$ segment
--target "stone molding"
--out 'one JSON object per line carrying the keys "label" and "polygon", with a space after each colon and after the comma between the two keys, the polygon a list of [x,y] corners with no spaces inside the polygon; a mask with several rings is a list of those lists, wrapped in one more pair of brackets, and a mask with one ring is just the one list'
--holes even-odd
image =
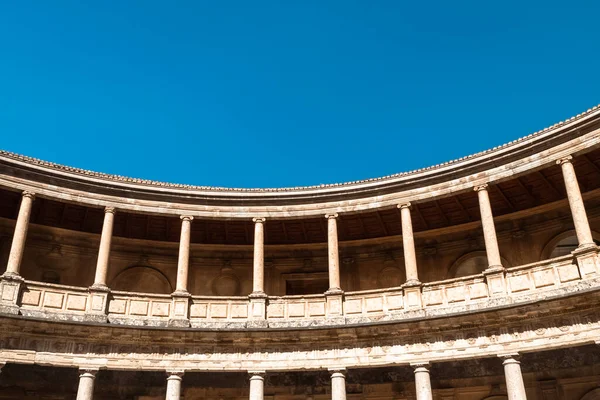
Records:
{"label": "stone molding", "polygon": [[[31,191],[48,198],[91,206],[107,206],[135,212],[168,215],[187,215],[206,218],[247,218],[257,214],[269,218],[295,218],[315,216],[333,213],[350,213],[396,206],[407,201],[416,202],[443,197],[457,192],[470,190],[484,182],[490,184],[527,173],[551,164],[564,157],[587,152],[597,147],[600,139],[600,129],[596,126],[600,117],[600,109],[596,108],[584,115],[514,143],[453,162],[411,173],[347,184],[277,190],[246,190],[196,188],[185,186],[156,185],[149,187],[133,179],[109,180],[105,175],[92,173],[79,174],[76,169],[61,167],[0,151],[0,186],[12,190]],[[107,186],[108,194],[94,193],[91,187],[100,183]],[[73,185],[58,186],[45,183],[46,178],[55,181],[70,181]],[[260,206],[245,204],[249,198],[263,202]],[[7,171],[15,169],[23,170],[24,177]],[[145,195],[136,198],[136,191],[143,191]],[[206,198],[211,200],[210,206],[201,200]],[[198,201],[190,203],[189,199],[198,197]],[[32,169],[38,173],[34,177],[31,173]]]}
{"label": "stone molding", "polygon": [[[503,281],[501,285],[492,285],[486,271],[477,275],[396,288],[349,292],[334,298],[323,294],[273,297],[261,294],[260,299],[246,296],[189,296],[184,304],[174,304],[172,295],[111,291],[110,295],[85,288],[29,281],[24,281],[15,286],[6,278],[0,285],[4,293],[6,312],[10,314],[19,313],[26,317],[65,321],[87,321],[92,310],[107,310],[101,322],[117,325],[169,327],[169,321],[189,314],[189,326],[196,329],[222,329],[226,330],[328,328],[333,327],[389,323],[445,317],[467,313],[484,312],[496,308],[506,308],[600,289],[600,262],[596,248],[579,255],[568,255],[527,265],[504,269],[495,273]],[[254,309],[257,301],[262,302],[264,323],[258,325],[250,323],[254,320]],[[0,306],[0,315],[5,311]]]}
{"label": "stone molding", "polygon": [[0,357],[8,363],[31,363],[67,367],[90,365],[103,369],[183,371],[247,371],[340,370],[348,368],[405,365],[421,367],[428,363],[510,355],[511,360],[516,353],[533,352],[595,343],[600,334],[600,291],[585,294],[585,303],[579,297],[565,297],[549,302],[542,309],[535,304],[502,311],[491,311],[483,318],[477,314],[432,320],[428,325],[417,322],[327,330],[312,330],[305,333],[301,330],[273,332],[267,337],[257,337],[245,332],[216,332],[209,335],[201,331],[155,330],[104,326],[66,325],[56,322],[43,322],[16,318],[9,324],[5,317],[0,317]]}

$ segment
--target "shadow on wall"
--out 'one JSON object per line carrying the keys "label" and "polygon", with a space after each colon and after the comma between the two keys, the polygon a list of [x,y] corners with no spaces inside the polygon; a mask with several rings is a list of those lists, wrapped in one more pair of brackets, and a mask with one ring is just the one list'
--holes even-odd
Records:
{"label": "shadow on wall", "polygon": [[161,272],[154,268],[147,266],[135,265],[124,270],[117,275],[109,285],[114,290],[121,291],[160,294],[172,294],[173,288],[167,277]]}

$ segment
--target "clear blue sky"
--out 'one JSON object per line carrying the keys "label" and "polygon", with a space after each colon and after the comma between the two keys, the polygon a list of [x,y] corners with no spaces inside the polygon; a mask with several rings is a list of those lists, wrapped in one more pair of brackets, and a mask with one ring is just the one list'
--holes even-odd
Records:
{"label": "clear blue sky", "polygon": [[419,2],[415,1],[145,1],[19,1],[3,1],[0,13],[0,148],[68,165],[110,173],[188,184],[242,187],[277,187],[340,182],[392,174],[442,162],[502,144],[574,115],[600,103],[600,1]]}

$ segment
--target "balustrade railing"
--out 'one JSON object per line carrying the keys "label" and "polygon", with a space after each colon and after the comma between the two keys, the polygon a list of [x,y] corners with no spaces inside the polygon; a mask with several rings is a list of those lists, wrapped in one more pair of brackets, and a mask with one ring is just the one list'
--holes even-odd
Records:
{"label": "balustrade railing", "polygon": [[[85,321],[93,310],[105,315],[108,323],[137,326],[168,326],[170,320],[175,317],[175,299],[170,295],[114,291],[99,294],[92,289],[31,281],[1,280],[0,314],[19,314],[30,317],[60,320]],[[422,284],[418,290],[419,302],[410,301],[408,288],[398,287],[394,288],[349,292],[341,296],[342,306],[340,315],[348,324],[383,321],[400,321],[404,318],[452,313],[462,307],[482,310],[495,294],[490,292],[485,273],[476,275]],[[543,296],[550,291],[568,286],[574,286],[582,280],[591,282],[586,287],[600,286],[600,268],[597,252],[580,255],[569,255],[511,268],[505,270],[503,276],[505,289],[503,295],[512,304],[529,301],[534,293]],[[190,296],[184,316],[190,322],[186,326],[211,328],[243,328],[245,323],[252,319],[253,301],[247,297]],[[265,327],[302,327],[301,321],[308,325],[317,321],[322,325],[328,325],[330,302],[325,294],[269,297],[264,302],[266,308],[264,313]],[[339,325],[341,320],[337,319],[329,325]]]}

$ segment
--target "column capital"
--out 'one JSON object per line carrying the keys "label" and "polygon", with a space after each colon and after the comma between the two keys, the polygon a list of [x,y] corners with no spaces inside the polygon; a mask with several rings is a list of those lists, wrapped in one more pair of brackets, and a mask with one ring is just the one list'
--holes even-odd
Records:
{"label": "column capital", "polygon": [[194,217],[193,216],[185,215],[181,215],[180,218],[183,221],[190,221],[190,222],[194,220]]}
{"label": "column capital", "polygon": [[397,205],[397,208],[400,209],[411,209],[412,205],[410,202],[404,202],[406,203],[401,203]]}
{"label": "column capital", "polygon": [[86,367],[80,366],[79,368],[79,372],[81,377],[86,377],[95,378],[96,375],[99,370],[99,368],[93,367]]}
{"label": "column capital", "polygon": [[252,220],[252,222],[257,223],[265,223],[266,219],[265,217],[254,217]]}
{"label": "column capital", "polygon": [[503,359],[503,365],[512,364],[520,364],[520,362],[518,361],[520,357],[518,353],[506,353],[502,354],[497,355],[502,361]]}
{"label": "column capital", "polygon": [[482,184],[476,185],[473,187],[474,191],[478,192],[483,190],[487,190],[488,186],[488,184],[486,183]]}
{"label": "column capital", "polygon": [[25,190],[25,191],[22,192],[22,197],[26,197],[32,199],[32,200],[35,199],[36,194],[34,192]]}
{"label": "column capital", "polygon": [[418,362],[410,363],[410,365],[414,370],[414,372],[429,372],[431,365],[429,362],[425,361],[423,362]]}
{"label": "column capital", "polygon": [[166,370],[166,373],[168,376],[167,380],[182,380],[182,378],[184,375],[184,370]]}
{"label": "column capital", "polygon": [[328,370],[331,374],[331,376],[332,378],[337,377],[345,377],[346,373],[347,373],[347,369],[342,367],[336,367],[332,368],[328,368]]}
{"label": "column capital", "polygon": [[249,370],[248,373],[250,377],[250,380],[264,380],[265,374],[266,376],[266,371],[262,370]]}
{"label": "column capital", "polygon": [[338,218],[338,214],[336,213],[328,213],[327,215],[326,213],[324,217],[327,219],[336,219]]}
{"label": "column capital", "polygon": [[570,155],[563,157],[557,160],[556,163],[557,165],[561,165],[567,163],[571,163],[571,161],[573,157]]}
{"label": "column capital", "polygon": [[111,206],[106,206],[108,207],[105,207],[104,211],[106,214],[110,213],[111,214],[115,214],[116,212],[116,208]]}

